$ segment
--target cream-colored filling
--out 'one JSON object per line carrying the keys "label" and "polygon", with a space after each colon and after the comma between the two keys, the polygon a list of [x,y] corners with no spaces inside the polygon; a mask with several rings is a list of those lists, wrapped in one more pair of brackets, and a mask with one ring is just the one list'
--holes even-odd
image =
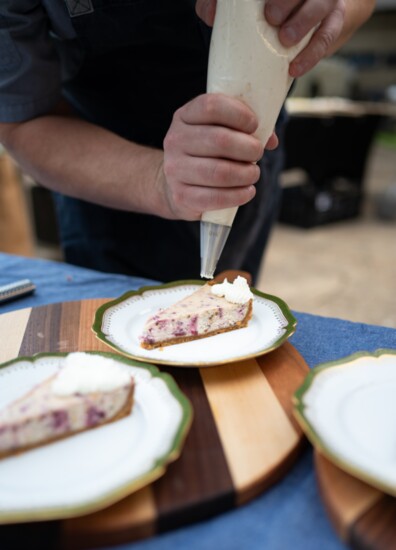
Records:
{"label": "cream-colored filling", "polygon": [[246,316],[249,307],[248,303],[235,305],[223,298],[215,296],[211,291],[212,285],[204,285],[201,289],[165,310],[159,312],[148,320],[141,338],[142,342],[150,344],[160,341],[201,335],[229,327],[243,320]]}
{"label": "cream-colored filling", "polygon": [[27,398],[19,400],[2,413],[0,435],[0,452],[5,452],[37,444],[82,430],[105,422],[111,419],[125,406],[130,390],[130,386],[120,388],[111,392],[87,396],[58,397],[53,394],[50,381],[32,390]]}

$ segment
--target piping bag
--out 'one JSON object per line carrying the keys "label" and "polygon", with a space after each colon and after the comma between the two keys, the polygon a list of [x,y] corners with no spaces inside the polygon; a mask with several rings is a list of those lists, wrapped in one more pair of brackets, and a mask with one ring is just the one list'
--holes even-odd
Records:
{"label": "piping bag", "polygon": [[[289,64],[306,45],[311,37],[313,30],[298,44],[290,48],[283,47],[278,38],[278,29],[269,25],[264,16],[264,7],[266,0],[217,0],[216,13],[210,45],[207,84],[207,93],[222,93],[242,100],[257,114],[259,125],[254,135],[266,144],[274,129],[279,114],[293,80],[289,73]],[[200,224],[201,277],[209,279],[213,278],[219,259],[231,229],[238,207],[204,212]]]}

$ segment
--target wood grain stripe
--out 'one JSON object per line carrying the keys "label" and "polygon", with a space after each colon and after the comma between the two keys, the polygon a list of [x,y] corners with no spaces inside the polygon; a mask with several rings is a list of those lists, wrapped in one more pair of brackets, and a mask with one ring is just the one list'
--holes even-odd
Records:
{"label": "wood grain stripe", "polygon": [[257,358],[257,362],[281,405],[295,429],[299,434],[303,434],[301,427],[295,419],[293,412],[293,404],[292,397],[294,393],[303,382],[310,369],[303,358],[289,342],[285,342],[281,347],[270,353]]}
{"label": "wood grain stripe", "polygon": [[81,305],[79,321],[79,332],[78,349],[81,351],[111,351],[109,347],[99,340],[96,337],[92,329],[95,313],[99,306],[110,300],[107,299],[96,299],[94,300],[88,300],[80,301]]}
{"label": "wood grain stripe", "polygon": [[62,550],[78,550],[82,548],[88,548],[119,544],[124,542],[152,536],[154,535],[154,520],[156,516],[155,506],[151,486],[148,486],[105,509],[92,514],[62,522]]}
{"label": "wood grain stripe", "polygon": [[256,360],[248,360],[226,366],[207,369],[201,369],[201,375],[217,426],[240,502],[252,497],[252,491],[259,491],[271,471],[297,446],[299,439],[296,431],[273,391]]}
{"label": "wood grain stripe", "polygon": [[169,465],[165,475],[154,483],[153,487],[157,511],[158,511],[157,528],[160,532],[228,510],[235,505],[234,487],[228,465],[210,405],[208,401],[198,369],[163,368],[160,370],[167,370],[175,379],[180,388],[191,401],[194,412],[193,422],[183,448],[183,452],[176,462]]}
{"label": "wood grain stripe", "polygon": [[79,339],[79,325],[81,302],[65,302],[61,304],[61,316],[59,337],[57,343],[57,351],[62,352],[71,352],[78,351]]}
{"label": "wood grain stripe", "polygon": [[1,339],[0,354],[0,361],[5,362],[18,357],[25,330],[31,313],[31,308],[26,308],[2,315],[0,315],[0,334],[3,335]]}
{"label": "wood grain stripe", "polygon": [[57,303],[32,309],[26,328],[20,350],[20,355],[27,356],[43,352],[56,352],[59,339],[61,314],[62,310],[61,304]]}
{"label": "wood grain stripe", "polygon": [[334,465],[321,454],[315,450],[315,467],[321,494],[330,518],[338,534],[344,541],[348,540],[350,528],[359,518],[369,510],[383,497],[383,493],[346,473]]}
{"label": "wood grain stripe", "polygon": [[362,516],[350,530],[349,541],[353,548],[384,550],[388,550],[396,548],[396,498],[383,495],[382,499]]}

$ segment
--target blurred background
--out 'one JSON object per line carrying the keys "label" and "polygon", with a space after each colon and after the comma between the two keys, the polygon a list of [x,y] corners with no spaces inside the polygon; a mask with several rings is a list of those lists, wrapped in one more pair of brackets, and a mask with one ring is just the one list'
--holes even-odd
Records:
{"label": "blurred background", "polygon": [[[337,55],[323,61],[310,73],[296,82],[287,103],[289,118],[285,139],[286,151],[285,169],[282,175],[283,196],[279,219],[264,258],[257,287],[262,291],[282,297],[293,310],[396,328],[396,0],[379,0],[373,16]],[[27,256],[62,260],[51,194],[22,172],[4,151],[0,149],[0,251]]]}

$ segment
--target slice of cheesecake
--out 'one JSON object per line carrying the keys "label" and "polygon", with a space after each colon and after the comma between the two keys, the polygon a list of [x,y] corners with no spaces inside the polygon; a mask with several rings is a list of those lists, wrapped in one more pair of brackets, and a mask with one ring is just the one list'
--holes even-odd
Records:
{"label": "slice of cheesecake", "polygon": [[95,354],[71,353],[65,358],[65,366],[56,374],[47,379],[23,396],[13,402],[0,412],[0,457],[4,457],[64,438],[86,430],[91,429],[121,418],[129,414],[133,405],[134,383],[133,378],[114,361]]}
{"label": "slice of cheesecake", "polygon": [[246,280],[242,277],[238,277],[233,283],[229,283],[226,278],[221,285],[211,282],[205,284],[193,293],[165,309],[160,310],[147,320],[140,338],[140,343],[143,348],[151,349],[190,341],[215,335],[221,333],[246,327],[252,315],[253,297]]}

